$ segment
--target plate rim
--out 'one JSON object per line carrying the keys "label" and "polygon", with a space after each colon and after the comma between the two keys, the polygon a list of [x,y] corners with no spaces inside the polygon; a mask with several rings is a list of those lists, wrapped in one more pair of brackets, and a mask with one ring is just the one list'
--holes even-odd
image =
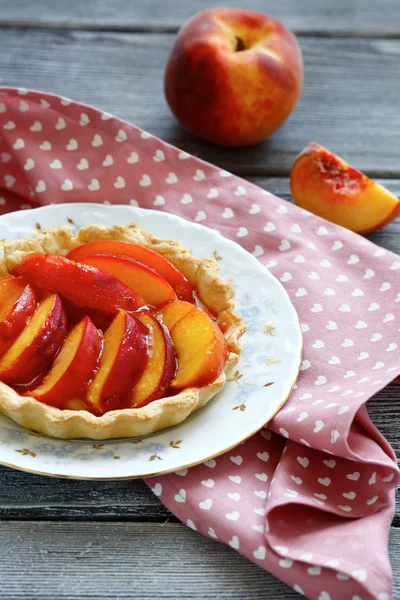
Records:
{"label": "plate rim", "polygon": [[[202,464],[207,461],[220,456],[230,451],[246,441],[263,429],[285,404],[292,393],[299,376],[304,347],[304,337],[298,313],[287,291],[278,278],[273,275],[267,267],[265,267],[265,275],[275,282],[283,293],[295,314],[300,337],[299,358],[295,374],[288,393],[279,405],[274,410],[266,422],[230,446],[194,462],[171,468],[167,468],[156,473],[136,475],[124,475],[113,477],[97,477],[61,474],[27,468],[0,460],[0,466],[41,476],[66,479],[89,481],[111,481],[141,479],[150,478],[165,475]],[[225,241],[238,247],[248,255],[258,265],[262,264],[253,255],[237,242],[226,237],[219,232],[212,228],[189,220],[184,217],[167,212],[123,204],[114,204],[106,205],[102,203],[80,202],[41,206],[22,211],[13,211],[0,216],[0,224],[3,219],[13,215],[51,211],[58,207],[67,207],[73,211],[75,207],[92,209],[95,205],[107,211],[115,207],[136,211],[147,213],[163,214],[168,218],[185,221],[199,230],[211,230],[215,236],[220,237]]]}

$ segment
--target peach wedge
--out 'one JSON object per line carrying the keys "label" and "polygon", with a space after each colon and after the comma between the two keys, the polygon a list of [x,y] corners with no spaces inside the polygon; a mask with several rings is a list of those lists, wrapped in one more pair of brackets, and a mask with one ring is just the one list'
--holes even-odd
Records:
{"label": "peach wedge", "polygon": [[343,160],[319,144],[311,142],[298,157],[292,167],[290,177],[291,191],[294,202],[299,206],[325,219],[359,233],[364,233],[375,230],[385,225],[400,215],[400,200],[384,187],[351,166]]}
{"label": "peach wedge", "polygon": [[172,301],[165,305],[159,313],[162,319],[163,323],[170,332],[175,324],[182,318],[197,308],[192,304],[185,301]]}
{"label": "peach wedge", "polygon": [[133,259],[149,267],[154,270],[166,280],[170,284],[177,294],[178,298],[186,301],[193,302],[193,288],[183,274],[167,259],[155,251],[143,246],[134,243],[117,240],[104,240],[84,244],[74,249],[68,255],[68,259],[80,262],[82,258],[99,254],[125,257]]}
{"label": "peach wedge", "polygon": [[12,384],[28,384],[40,375],[51,364],[65,339],[67,324],[66,314],[59,296],[54,294],[47,297],[38,307],[30,321],[10,348],[0,360],[0,380]]}
{"label": "peach wedge", "polygon": [[31,285],[27,284],[20,278],[14,278],[9,276],[0,280],[0,356],[2,356],[25,326],[35,310],[38,304],[36,295]]}
{"label": "peach wedge", "polygon": [[98,269],[115,277],[131,289],[142,298],[148,304],[156,309],[177,298],[173,289],[167,281],[154,270],[130,258],[118,256],[104,255],[92,255],[94,256],[85,257],[80,260],[81,264]]}
{"label": "peach wedge", "polygon": [[117,315],[105,333],[104,347],[99,369],[93,381],[88,388],[87,401],[90,408],[94,413],[100,415],[110,410],[120,409],[126,407],[126,398],[145,368],[147,360],[147,339],[148,329],[136,316],[121,310]]}
{"label": "peach wedge", "polygon": [[213,319],[202,309],[195,307],[192,311],[176,322],[170,331],[177,355],[178,361],[178,369],[174,380],[171,385],[172,388],[179,389],[196,386],[200,387],[212,383],[223,371],[229,354],[227,344],[221,331]]}
{"label": "peach wedge", "polygon": [[138,408],[144,406],[153,401],[163,397],[174,377],[176,370],[176,361],[174,349],[172,341],[167,329],[159,322],[155,316],[148,312],[143,311],[138,314],[138,318],[149,328],[148,355],[148,359],[147,364],[141,377],[136,384],[133,390],[131,407]]}
{"label": "peach wedge", "polygon": [[108,312],[114,313],[121,309],[134,311],[145,304],[138,294],[112,275],[96,268],[82,265],[69,260],[63,257],[50,254],[30,254],[18,265],[13,270],[13,275],[19,275],[42,290],[47,290],[59,294],[80,307],[87,307]]}
{"label": "peach wedge", "polygon": [[66,408],[66,404],[70,399],[79,398],[93,378],[97,365],[102,347],[102,337],[90,318],[86,316],[71,330],[53,364],[40,386],[27,394],[42,402],[61,408]]}

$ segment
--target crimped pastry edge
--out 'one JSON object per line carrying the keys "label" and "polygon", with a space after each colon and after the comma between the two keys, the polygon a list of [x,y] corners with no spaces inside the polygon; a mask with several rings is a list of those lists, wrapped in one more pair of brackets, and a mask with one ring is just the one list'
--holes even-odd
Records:
{"label": "crimped pastry edge", "polygon": [[46,405],[28,396],[21,396],[4,383],[0,383],[0,411],[22,426],[59,439],[84,438],[99,440],[143,436],[182,422],[192,413],[203,406],[224,387],[227,375],[239,361],[241,350],[239,339],[247,329],[242,317],[234,313],[234,290],[231,282],[222,280],[219,267],[214,258],[204,259],[197,258],[180,244],[172,240],[161,239],[132,223],[128,225],[103,226],[94,224],[80,228],[75,235],[68,226],[55,227],[45,230],[35,239],[23,238],[5,243],[4,256],[0,264],[0,276],[5,276],[28,255],[36,252],[66,256],[70,250],[86,243],[103,240],[118,240],[136,243],[154,250],[167,258],[182,272],[197,291],[202,300],[217,316],[217,323],[224,323],[224,334],[230,353],[223,373],[211,384],[198,388],[187,388],[175,396],[160,399],[138,409],[127,409],[112,411],[98,417],[86,411],[62,410]]}

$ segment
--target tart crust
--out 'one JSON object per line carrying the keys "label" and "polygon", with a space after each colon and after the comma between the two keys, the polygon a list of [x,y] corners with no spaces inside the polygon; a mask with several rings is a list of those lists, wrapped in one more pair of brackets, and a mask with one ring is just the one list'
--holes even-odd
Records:
{"label": "tart crust", "polygon": [[182,272],[197,291],[205,305],[217,315],[217,323],[224,324],[224,334],[229,350],[229,357],[223,373],[212,383],[206,386],[185,389],[175,396],[160,399],[138,409],[126,409],[111,411],[99,417],[83,410],[63,410],[44,404],[29,396],[21,396],[10,387],[0,381],[0,411],[22,426],[60,439],[85,438],[96,440],[141,436],[178,424],[184,420],[193,412],[203,406],[224,387],[227,375],[238,362],[241,351],[239,339],[247,329],[242,317],[234,313],[234,291],[231,281],[225,282],[221,279],[219,266],[214,258],[208,259],[197,258],[180,244],[174,241],[161,239],[133,224],[116,226],[91,225],[80,228],[74,236],[69,226],[45,229],[36,239],[24,238],[5,243],[4,256],[0,263],[0,277],[5,276],[30,253],[48,253],[64,256],[71,250],[85,243],[102,240],[120,240],[140,244],[156,251],[167,258]]}

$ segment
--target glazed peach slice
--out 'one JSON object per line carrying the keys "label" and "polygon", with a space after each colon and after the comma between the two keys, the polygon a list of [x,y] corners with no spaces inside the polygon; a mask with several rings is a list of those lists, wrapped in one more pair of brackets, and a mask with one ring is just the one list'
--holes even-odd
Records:
{"label": "glazed peach slice", "polygon": [[197,307],[179,320],[172,328],[170,332],[178,359],[178,370],[174,380],[171,385],[172,388],[183,388],[195,386],[204,386],[214,381],[223,371],[229,354],[227,345],[223,335],[218,326],[206,312]]}
{"label": "glazed peach slice", "polygon": [[37,297],[31,285],[27,284],[20,278],[16,278],[9,276],[0,280],[0,356],[2,356],[25,326],[37,307]]}
{"label": "glazed peach slice", "polygon": [[356,232],[363,233],[380,228],[400,215],[400,200],[381,185],[368,177],[319,144],[311,142],[303,151],[292,166],[290,177],[292,195],[295,203],[305,209],[330,221],[343,226]]}
{"label": "glazed peach slice", "polygon": [[147,248],[134,243],[116,240],[103,240],[84,244],[76,248],[69,253],[67,258],[80,262],[82,258],[99,254],[103,255],[124,256],[135,260],[149,267],[155,271],[165,279],[170,284],[177,294],[178,298],[189,302],[193,302],[193,288],[183,274],[166,258],[153,250]]}
{"label": "glazed peach slice", "polygon": [[64,298],[63,299],[63,305],[66,311],[69,327],[70,329],[76,325],[86,316],[90,317],[96,327],[102,331],[105,331],[110,325],[116,313],[107,312],[89,308],[87,307],[78,307],[70,301]]}
{"label": "glazed peach slice", "polygon": [[185,301],[177,300],[179,301],[172,301],[165,305],[159,313],[161,317],[163,323],[167,328],[170,331],[179,320],[197,308],[192,304]]}
{"label": "glazed peach slice", "polygon": [[26,384],[31,382],[43,372],[53,361],[65,338],[67,325],[66,315],[59,295],[54,294],[47,297],[39,306],[28,323],[14,343],[0,360],[0,380],[7,383],[16,384]]}
{"label": "glazed peach slice", "polygon": [[61,408],[66,408],[66,402],[75,397],[79,398],[93,378],[98,362],[102,346],[102,337],[91,319],[87,315],[72,329],[65,341],[50,370],[46,375],[41,385],[27,394],[40,401]]}
{"label": "glazed peach slice", "polygon": [[123,284],[119,279],[110,274],[95,268],[79,264],[59,256],[48,254],[30,254],[21,263],[14,268],[13,273],[22,277],[42,290],[58,293],[78,306],[82,306],[114,313],[119,309],[134,311],[145,304],[142,298],[132,289]]}
{"label": "glazed peach slice", "polygon": [[99,369],[93,381],[88,388],[87,401],[90,408],[95,414],[102,414],[110,410],[124,408],[130,391],[144,370],[147,360],[147,327],[134,315],[121,310],[114,319],[112,323],[105,333],[104,347]]}
{"label": "glazed peach slice", "polygon": [[135,385],[132,396],[132,407],[137,408],[144,406],[153,401],[162,398],[172,381],[174,377],[176,369],[176,361],[174,349],[172,341],[167,329],[159,322],[155,316],[146,311],[138,312],[138,318],[149,328],[148,353],[148,361],[141,377]]}
{"label": "glazed peach slice", "polygon": [[146,303],[157,309],[163,306],[168,302],[177,298],[173,289],[169,283],[154,270],[130,258],[117,256],[103,255],[94,255],[80,259],[81,264],[96,268],[112,275],[122,282],[141,296]]}

